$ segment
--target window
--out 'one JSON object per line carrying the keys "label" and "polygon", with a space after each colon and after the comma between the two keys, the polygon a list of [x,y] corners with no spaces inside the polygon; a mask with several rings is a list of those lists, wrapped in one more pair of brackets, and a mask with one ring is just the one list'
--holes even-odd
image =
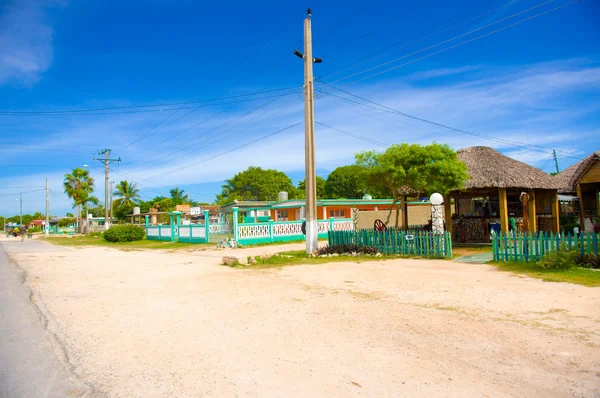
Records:
{"label": "window", "polygon": [[329,217],[338,218],[345,218],[345,210],[343,209],[331,209],[333,210],[329,210]]}
{"label": "window", "polygon": [[277,220],[280,221],[288,221],[288,210],[278,210],[277,213]]}
{"label": "window", "polygon": [[257,212],[257,216],[262,217],[266,217],[270,216],[270,211],[268,210],[258,210]]}

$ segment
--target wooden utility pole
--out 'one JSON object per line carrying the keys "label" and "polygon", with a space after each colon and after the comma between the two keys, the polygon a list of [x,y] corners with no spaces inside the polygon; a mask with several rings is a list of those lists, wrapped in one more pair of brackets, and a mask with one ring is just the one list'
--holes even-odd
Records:
{"label": "wooden utility pole", "polygon": [[46,209],[45,211],[46,215],[45,219],[46,219],[45,231],[45,235],[49,235],[49,230],[50,226],[49,221],[49,190],[48,179],[46,179]]}
{"label": "wooden utility pole", "polygon": [[112,226],[113,218],[113,201],[114,201],[113,197],[114,181],[111,181],[110,186],[110,223]]}
{"label": "wooden utility pole", "polygon": [[316,202],[316,176],[315,155],[314,132],[314,88],[313,63],[319,63],[323,61],[319,58],[313,58],[312,49],[311,11],[309,8],[307,17],[304,21],[304,55],[296,50],[293,53],[304,60],[304,90],[305,112],[305,178],[306,200],[306,252],[310,254],[318,248],[318,230]]}
{"label": "wooden utility pole", "polygon": [[109,215],[109,164],[112,162],[116,162],[120,163],[121,159],[120,158],[116,159],[110,159],[110,154],[113,149],[105,149],[101,151],[100,150],[99,155],[105,155],[105,158],[94,158],[94,160],[99,160],[105,164],[105,221],[104,225],[106,230],[110,228]]}

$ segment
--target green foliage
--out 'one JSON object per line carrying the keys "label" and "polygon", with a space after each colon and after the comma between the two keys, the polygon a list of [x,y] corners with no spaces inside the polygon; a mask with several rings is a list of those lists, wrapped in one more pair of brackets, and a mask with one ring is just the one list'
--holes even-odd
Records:
{"label": "green foliage", "polygon": [[570,269],[576,266],[577,255],[578,257],[577,251],[573,250],[569,250],[568,246],[564,242],[559,249],[555,251],[551,252],[545,254],[539,262],[540,266],[548,270],[555,270],[559,271],[566,270]]}
{"label": "green foliage", "polygon": [[122,205],[127,205],[132,206],[137,203],[140,199],[139,190],[135,183],[131,183],[126,180],[122,180],[116,185],[113,195],[119,199],[114,200],[113,205],[113,209]]}
{"label": "green foliage", "polygon": [[574,230],[574,227],[578,227],[579,226],[579,222],[577,217],[573,215],[564,214],[560,214],[560,225],[562,230],[565,234],[569,233],[573,234]]}
{"label": "green foliage", "polygon": [[435,192],[446,194],[451,191],[462,188],[464,183],[468,177],[466,165],[458,159],[456,152],[446,144],[433,143],[423,146],[416,144],[396,144],[391,146],[382,153],[371,151],[362,152],[356,155],[357,164],[365,168],[368,182],[368,188],[374,191],[382,192],[396,199],[400,196],[415,191],[420,194],[429,194]]}
{"label": "green foliage", "polygon": [[76,218],[72,217],[65,217],[60,220],[57,225],[60,227],[67,227],[72,225],[76,223]]}
{"label": "green foliage", "polygon": [[222,192],[217,195],[217,203],[222,204],[230,203],[235,200],[271,201],[276,200],[279,192],[284,191],[288,192],[290,199],[297,197],[297,191],[291,179],[283,172],[271,169],[263,169],[259,167],[249,167],[248,169],[235,175],[230,179],[226,180],[226,184],[222,186]]}
{"label": "green foliage", "polygon": [[66,174],[63,183],[65,194],[74,201],[75,205],[81,205],[89,196],[93,191],[94,187],[94,179],[89,175],[89,171],[82,168],[76,168],[72,170],[71,174]]}
{"label": "green foliage", "polygon": [[322,247],[317,250],[317,255],[340,254],[350,254],[355,253],[365,255],[374,255],[379,252],[378,248],[369,246],[363,246],[347,244],[340,244],[338,245],[330,245]]}
{"label": "green foliage", "polygon": [[[317,198],[320,199],[327,198],[325,187],[326,185],[326,180],[319,176],[316,176],[316,190]],[[301,180],[298,185],[297,192],[297,198],[305,198],[306,189],[305,184],[305,180]]]}
{"label": "green foliage", "polygon": [[68,217],[75,217],[73,213],[67,212],[65,216]]}
{"label": "green foliage", "polygon": [[[366,170],[364,167],[356,165],[351,165],[347,166],[342,166],[337,168],[330,173],[326,181],[325,188],[327,198],[338,199],[359,199],[363,197],[363,192],[367,187],[367,175]],[[375,195],[371,190],[370,194]]]}
{"label": "green foliage", "polygon": [[120,221],[125,221],[129,220],[129,214],[132,214],[134,205],[132,204],[123,204],[115,208],[113,208],[113,213],[114,217]]}
{"label": "green foliage", "polygon": [[186,196],[185,191],[177,187],[169,191],[174,204],[177,205],[184,203],[184,200]]}
{"label": "green foliage", "polygon": [[138,241],[144,239],[145,231],[143,227],[132,225],[115,225],[110,228],[103,233],[104,239],[109,242],[127,242]]}
{"label": "green foliage", "polygon": [[600,256],[592,253],[588,254],[583,254],[585,255],[578,254],[575,261],[578,266],[583,268],[594,269],[600,269]]}
{"label": "green foliage", "polygon": [[28,233],[35,233],[40,232],[43,230],[39,227],[32,227],[27,230]]}

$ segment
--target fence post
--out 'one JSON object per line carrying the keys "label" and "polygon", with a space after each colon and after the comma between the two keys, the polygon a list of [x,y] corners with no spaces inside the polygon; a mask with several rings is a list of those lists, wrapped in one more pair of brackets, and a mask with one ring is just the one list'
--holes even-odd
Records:
{"label": "fence post", "polygon": [[210,221],[209,209],[204,211],[205,219],[205,237],[207,243],[209,240]]}
{"label": "fence post", "polygon": [[238,207],[234,207],[232,208],[233,212],[233,230],[234,240],[237,242],[239,238],[238,225],[238,215],[239,209]]}
{"label": "fence post", "polygon": [[274,237],[273,224],[274,222],[271,220],[268,221],[269,227],[269,232],[270,240],[273,241],[274,241]]}
{"label": "fence post", "polygon": [[330,230],[333,231],[334,231],[334,217],[331,217],[330,220]]}

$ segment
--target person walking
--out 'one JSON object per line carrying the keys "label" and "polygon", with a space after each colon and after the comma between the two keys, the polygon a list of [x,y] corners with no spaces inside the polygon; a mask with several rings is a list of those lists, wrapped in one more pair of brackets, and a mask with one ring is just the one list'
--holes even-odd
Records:
{"label": "person walking", "polygon": [[25,238],[27,230],[27,227],[25,225],[21,225],[19,228],[20,238],[21,236],[21,241],[23,242]]}

